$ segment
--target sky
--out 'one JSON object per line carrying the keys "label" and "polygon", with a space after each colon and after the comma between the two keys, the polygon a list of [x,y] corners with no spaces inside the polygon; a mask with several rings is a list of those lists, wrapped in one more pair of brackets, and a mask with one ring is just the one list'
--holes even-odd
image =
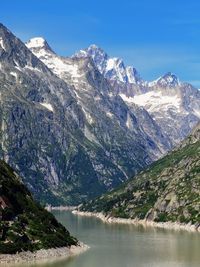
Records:
{"label": "sky", "polygon": [[92,44],[96,44],[102,48],[111,56],[119,57],[123,59],[125,64],[134,66],[145,80],[153,80],[169,71],[174,73],[183,81],[188,81],[200,89],[200,1],[196,0],[105,0],[97,1],[87,0],[12,0],[8,1],[1,1],[0,10],[0,22],[6,26],[24,42],[33,37],[40,36],[45,38],[56,53],[65,56],[71,56],[75,52]]}

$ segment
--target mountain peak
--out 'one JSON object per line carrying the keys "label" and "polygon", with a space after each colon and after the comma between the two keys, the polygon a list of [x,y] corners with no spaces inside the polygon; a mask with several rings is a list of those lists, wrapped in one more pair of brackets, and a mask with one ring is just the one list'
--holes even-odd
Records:
{"label": "mountain peak", "polygon": [[127,66],[126,69],[126,71],[129,83],[137,83],[142,81],[142,80],[138,72],[135,68],[131,66]]}
{"label": "mountain peak", "polygon": [[173,87],[179,85],[179,81],[178,77],[174,74],[170,72],[168,72],[164,75],[159,79],[158,79],[157,83],[162,86],[166,86]]}
{"label": "mountain peak", "polygon": [[100,47],[95,44],[91,44],[88,48],[80,50],[80,51],[76,53],[73,57],[91,57],[95,65],[100,72],[100,73],[104,75],[104,77],[110,80],[115,80],[124,83],[137,83],[141,82],[141,79],[135,68],[134,68],[130,66],[126,67],[122,59],[121,59],[117,57],[109,57],[107,53]]}
{"label": "mountain peak", "polygon": [[82,49],[75,53],[72,57],[80,57],[95,56],[97,52],[98,54],[100,53],[107,56],[107,55],[103,49],[97,45],[96,44],[92,44],[90,45],[86,48]]}
{"label": "mountain peak", "polygon": [[99,47],[99,46],[95,44],[90,44],[92,45],[88,45],[90,46],[86,49],[88,50],[92,49],[97,50],[103,50],[103,49]]}
{"label": "mountain peak", "polygon": [[93,62],[100,72],[101,73],[103,73],[106,66],[106,61],[107,61],[109,57],[108,56],[105,52],[105,51],[95,44],[91,44],[90,46],[84,49],[82,49],[73,55],[72,57],[80,57],[78,58],[88,57],[92,58]]}
{"label": "mountain peak", "polygon": [[94,55],[92,56],[100,55],[106,58],[108,58],[108,56],[106,52],[99,46],[95,44],[92,44],[88,46],[89,47],[84,50],[88,52],[87,53],[91,56]]}
{"label": "mountain peak", "polygon": [[43,37],[33,37],[35,38],[31,38],[26,44],[26,46],[30,49],[43,49],[47,50],[51,52],[53,52],[53,51],[47,42]]}
{"label": "mountain peak", "polygon": [[[1,23],[0,24],[0,49],[1,51],[5,51],[8,47],[7,48],[9,41],[9,39],[13,37],[13,36],[9,30]],[[0,54],[1,56],[1,52]]]}
{"label": "mountain peak", "polygon": [[171,72],[167,72],[167,73],[160,77],[156,80],[149,83],[150,88],[151,87],[157,85],[163,87],[175,87],[181,84],[180,83],[180,82],[177,76]]}
{"label": "mountain peak", "polygon": [[7,27],[1,23],[0,24],[0,30],[8,33],[11,33]]}
{"label": "mountain peak", "polygon": [[18,38],[11,32],[2,24],[0,24],[0,55],[1,63],[4,62],[11,64],[13,66],[11,67],[16,66],[19,68],[25,68],[27,65],[30,69],[30,67],[35,68],[37,64],[38,69],[46,69],[46,66],[42,64],[38,60],[29,50],[22,41]]}
{"label": "mountain peak", "polygon": [[45,45],[46,41],[43,37],[33,37],[35,38],[31,38],[27,43],[27,47],[28,46],[40,47]]}

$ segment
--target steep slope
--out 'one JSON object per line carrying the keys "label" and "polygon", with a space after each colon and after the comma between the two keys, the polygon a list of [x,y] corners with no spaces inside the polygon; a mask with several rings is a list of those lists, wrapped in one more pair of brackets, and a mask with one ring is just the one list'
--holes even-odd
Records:
{"label": "steep slope", "polygon": [[144,219],[159,222],[165,222],[167,221],[196,224],[198,228],[200,224],[200,123],[198,125],[189,137],[175,150],[170,153],[166,156],[154,163],[146,170],[142,172],[133,179],[129,181],[118,189],[103,196],[82,206],[81,210],[85,211],[102,212],[107,215],[116,217]]}
{"label": "steep slope", "polygon": [[92,58],[95,65],[100,72],[100,73],[104,75],[104,77],[110,80],[116,81],[124,83],[137,84],[141,84],[142,80],[139,75],[136,69],[130,66],[126,67],[122,59],[114,57],[114,58],[109,57],[102,49],[95,45],[90,45],[88,48],[81,50],[74,55],[73,54],[73,58],[81,58],[90,57]]}
{"label": "steep slope", "polygon": [[189,134],[193,128],[200,120],[200,91],[189,84],[180,82],[176,76],[170,72],[159,78],[156,81],[150,82],[143,81],[135,68],[131,67],[126,67],[122,60],[118,58],[111,58],[100,48],[94,45],[87,48],[76,53],[73,57],[91,57],[96,66],[113,87],[113,92],[115,95],[119,95],[130,108],[134,106],[135,104],[145,109],[159,126],[164,137],[168,137],[172,145],[175,146]]}
{"label": "steep slope", "polygon": [[[1,130],[0,135],[0,156],[14,168],[18,170],[23,179],[38,200],[52,204],[66,203],[71,205],[78,204],[82,201],[93,198],[108,190],[112,189],[124,181],[131,175],[135,174],[163,154],[170,146],[163,137],[157,125],[153,124],[151,133],[147,134],[135,116],[132,110],[141,111],[135,106],[130,110],[120,97],[113,97],[112,102],[109,96],[111,89],[110,85],[96,68],[90,58],[78,58],[74,59],[58,57],[42,38],[31,40],[34,45],[34,53],[40,53],[40,60],[18,39],[7,29],[1,23],[0,28],[1,45],[0,50],[0,90],[1,94],[0,117]],[[156,140],[163,139],[158,146]],[[148,116],[141,108],[143,115]],[[150,136],[155,132],[154,139]],[[46,63],[48,67],[41,61],[42,60]]]}
{"label": "steep slope", "polygon": [[[119,95],[115,94],[115,90],[100,72],[104,65],[105,61],[104,60],[109,57],[100,49],[93,45],[89,50],[94,56],[94,60],[86,56],[75,56],[71,58],[61,57],[55,54],[44,39],[38,38],[33,38],[25,45],[58,76],[73,87],[74,95],[78,103],[85,114],[89,125],[85,130],[85,133],[91,141],[91,139],[95,140],[109,152],[111,144],[110,140],[106,141],[107,137],[111,135],[114,145],[112,148],[113,154],[117,144],[121,150],[128,149],[124,147],[125,142],[118,138],[119,129],[115,128],[120,126],[120,128],[126,133],[124,137],[130,135],[132,140],[137,141],[137,143],[143,144],[144,148],[147,149],[151,159],[155,160],[168,151],[171,147],[171,143],[168,137],[162,133],[159,127],[144,108],[140,108],[136,105],[128,107]],[[122,168],[128,175],[130,173],[126,167],[122,166]],[[99,64],[97,69],[95,62]],[[139,157],[135,157],[135,161],[139,159]],[[118,161],[115,155],[115,162]],[[123,146],[119,144],[123,142]],[[130,160],[132,156],[128,158]]]}
{"label": "steep slope", "polygon": [[[84,119],[83,114],[77,105],[75,99],[70,95],[70,90],[66,84],[55,76],[51,71],[28,50],[25,45],[2,25],[0,26],[0,35],[2,40],[3,46],[0,50],[1,67],[0,71],[1,91],[1,152],[1,158],[3,158],[19,171],[25,182],[37,198],[44,201],[51,202],[62,201],[67,200],[68,194],[65,200],[65,193],[74,189],[69,178],[74,171],[75,173],[81,161],[77,156],[82,150],[83,157],[87,158],[87,154],[76,138],[77,135],[81,135],[79,127]],[[94,176],[80,184],[79,178],[74,182],[74,186],[78,184],[77,191],[82,191],[83,186],[91,188],[92,184],[98,183],[98,177]],[[73,159],[74,164],[73,168],[68,161]],[[87,172],[93,172],[92,166]],[[70,164],[71,173],[67,170]]]}
{"label": "steep slope", "polygon": [[121,96],[130,107],[133,103],[143,107],[150,113],[153,118],[159,125],[164,133],[170,137],[171,142],[175,145],[179,144],[191,131],[195,125],[199,122],[200,118],[200,91],[189,84],[180,82],[178,78],[172,73],[167,73],[156,81],[150,83],[147,92],[137,93],[133,96],[127,97],[127,95],[121,94]]}
{"label": "steep slope", "polygon": [[69,233],[60,223],[58,223],[54,216],[34,201],[32,195],[22,183],[18,175],[4,162],[0,160],[0,234],[0,254],[11,254],[23,251],[33,251],[41,249],[64,247],[69,247],[72,245],[77,245],[78,241],[73,237]]}
{"label": "steep slope", "polygon": [[[102,51],[94,46],[90,46],[90,52],[93,56],[66,58],[58,57],[43,38],[34,38],[27,43],[27,47],[1,24],[0,29],[0,90],[1,94],[0,117],[1,130],[0,135],[0,157],[4,159],[19,172],[29,188],[40,201],[56,204],[65,203],[73,205],[95,197],[119,185],[170,150],[175,141],[171,137],[169,124],[171,119],[165,118],[157,121],[144,107],[140,106],[129,100],[137,94],[145,94],[151,87],[138,78],[137,71],[133,71],[132,82],[119,79],[118,75],[124,73],[128,78],[128,73],[125,66],[117,61],[110,77],[102,73],[105,63],[104,59],[109,57]],[[182,138],[199,119],[190,111],[187,120],[181,120],[181,128],[178,122],[182,115],[180,111],[173,119],[177,126],[173,124],[177,136]],[[189,109],[195,108],[197,115],[199,108],[198,103],[200,95],[196,94],[197,97],[185,98],[185,106]]]}

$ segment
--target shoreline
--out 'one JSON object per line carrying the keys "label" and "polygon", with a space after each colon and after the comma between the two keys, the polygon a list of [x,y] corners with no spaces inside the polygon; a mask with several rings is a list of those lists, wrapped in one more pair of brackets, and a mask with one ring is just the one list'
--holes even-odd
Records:
{"label": "shoreline", "polygon": [[157,222],[144,220],[132,219],[121,218],[106,216],[102,213],[89,212],[85,212],[76,210],[73,210],[72,213],[76,215],[90,217],[94,217],[98,218],[104,222],[104,223],[108,223],[110,224],[114,223],[119,224],[130,224],[138,226],[140,225],[144,227],[149,227],[166,229],[171,230],[184,230],[189,232],[193,232],[200,233],[200,224],[197,228],[195,225],[190,224],[186,224],[175,222]]}
{"label": "shoreline", "polygon": [[34,263],[37,262],[41,263],[45,263],[60,260],[67,259],[71,257],[76,256],[84,252],[89,249],[89,246],[88,246],[81,242],[79,242],[77,246],[65,247],[47,249],[43,249],[33,252],[28,251],[20,252],[16,254],[0,254],[0,266],[3,266],[9,264]]}
{"label": "shoreline", "polygon": [[44,208],[49,211],[55,210],[58,211],[72,211],[76,209],[78,207],[76,206],[54,206],[48,205]]}

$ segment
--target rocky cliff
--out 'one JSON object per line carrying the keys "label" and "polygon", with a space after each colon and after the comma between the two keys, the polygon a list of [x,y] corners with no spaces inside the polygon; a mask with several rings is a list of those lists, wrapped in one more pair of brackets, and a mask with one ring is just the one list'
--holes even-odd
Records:
{"label": "rocky cliff", "polygon": [[[170,149],[170,142],[163,135],[159,128],[146,111],[136,106],[129,109],[120,96],[112,97],[112,87],[94,65],[90,58],[62,58],[56,55],[47,43],[41,38],[34,41],[34,53],[40,53],[41,58],[36,57],[28,48],[5,27],[1,23],[0,28],[1,43],[0,48],[0,123],[1,127],[0,136],[0,156],[21,174],[24,181],[37,199],[44,202],[56,205],[63,203],[74,205],[84,200],[93,198],[115,187],[162,155],[166,150]],[[147,132],[143,126],[147,125],[148,120],[151,131]],[[136,117],[136,113],[143,115]]]}
{"label": "rocky cliff", "polygon": [[199,92],[190,85],[184,86],[176,78],[169,74],[155,82],[150,84],[142,80],[135,68],[128,67],[119,59],[112,59],[101,49],[94,45],[70,58],[58,56],[43,38],[33,38],[25,45],[4,26],[0,23],[0,157],[7,162],[20,173],[23,180],[37,199],[43,202],[56,205],[63,203],[73,205],[78,204],[85,200],[94,198],[116,187],[161,157],[190,132],[192,128],[199,120]]}

